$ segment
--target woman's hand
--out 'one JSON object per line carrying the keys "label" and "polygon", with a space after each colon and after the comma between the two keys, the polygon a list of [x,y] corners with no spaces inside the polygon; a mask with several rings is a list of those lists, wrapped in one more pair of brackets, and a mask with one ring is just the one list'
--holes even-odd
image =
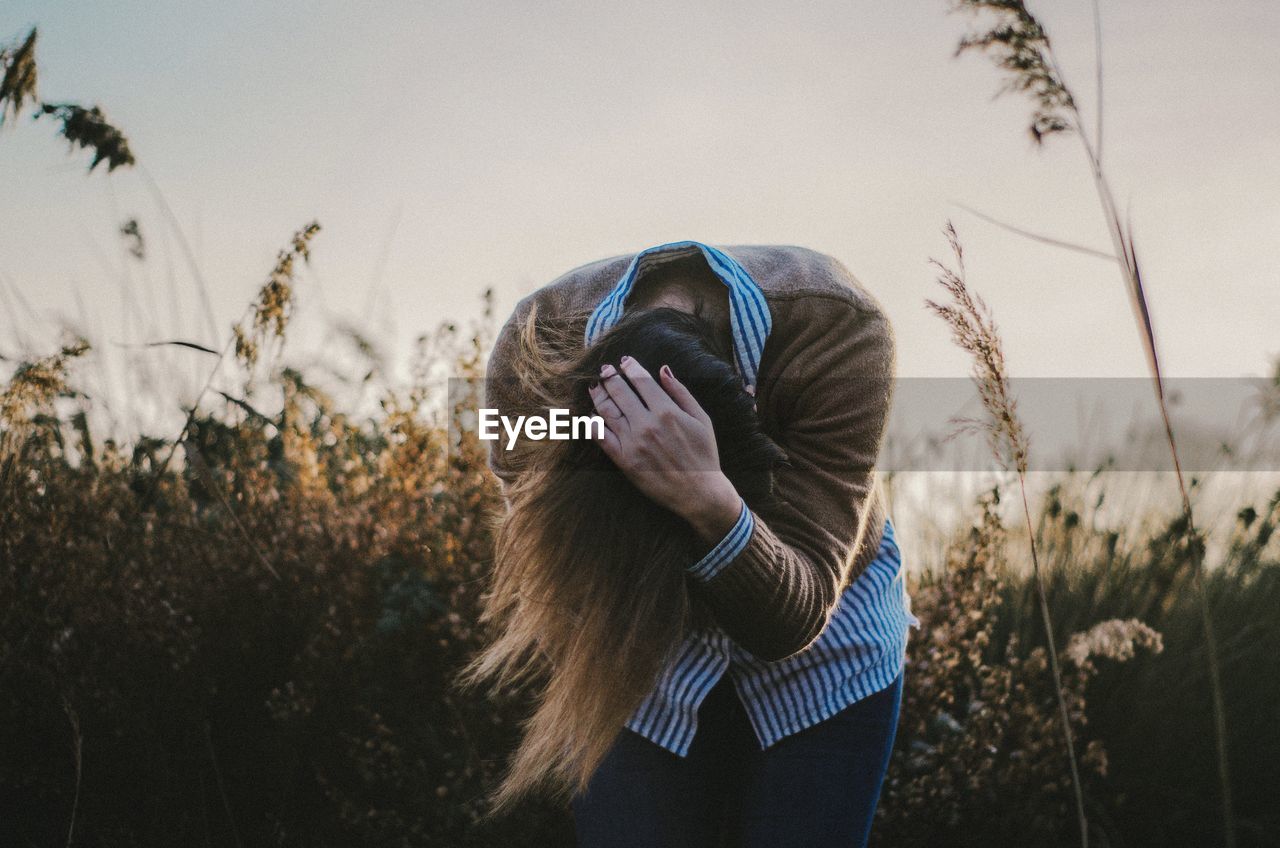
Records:
{"label": "woman's hand", "polygon": [[601,369],[601,381],[589,389],[595,407],[607,425],[600,442],[604,451],[635,486],[652,500],[684,518],[703,541],[710,545],[720,541],[738,519],[743,502],[720,468],[712,422],[689,391],[678,381],[667,366],[661,367],[658,382],[634,359],[624,356],[620,363],[621,373],[608,363]]}

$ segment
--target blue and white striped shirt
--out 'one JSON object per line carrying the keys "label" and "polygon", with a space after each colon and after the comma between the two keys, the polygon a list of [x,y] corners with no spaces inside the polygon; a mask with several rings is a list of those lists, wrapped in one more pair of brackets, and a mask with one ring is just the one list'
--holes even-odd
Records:
{"label": "blue and white striped shirt", "polygon": [[[718,626],[703,627],[689,635],[626,727],[679,756],[686,756],[694,737],[699,705],[724,674],[729,673],[762,748],[834,715],[845,707],[890,685],[903,669],[909,627],[921,624],[912,614],[904,580],[902,556],[890,521],[886,518],[879,550],[865,570],[843,593],[824,632],[805,651],[777,662],[761,661],[732,641]],[[745,386],[754,386],[772,321],[762,290],[741,265],[724,252],[697,242],[683,240],[642,250],[587,320],[586,343],[590,345],[622,317],[626,301],[644,263],[662,259],[664,254],[687,254],[696,248],[728,289],[735,361]],[[708,581],[731,563],[750,541],[755,519],[744,504],[737,523],[708,554],[688,569],[694,580]]]}

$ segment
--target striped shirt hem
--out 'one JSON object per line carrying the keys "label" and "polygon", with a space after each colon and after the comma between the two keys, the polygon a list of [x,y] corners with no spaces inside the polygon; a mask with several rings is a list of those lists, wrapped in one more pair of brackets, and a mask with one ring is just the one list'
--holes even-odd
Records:
{"label": "striped shirt hem", "polygon": [[[762,750],[768,749],[787,737],[823,722],[856,703],[888,687],[905,670],[905,654],[896,654],[889,657],[882,663],[863,669],[842,688],[817,709],[797,716],[793,721],[775,729],[770,726],[769,718],[776,726],[777,720],[775,707],[766,701],[755,700],[742,704],[752,718],[751,722]],[[767,717],[762,713],[766,710],[775,714]]]}

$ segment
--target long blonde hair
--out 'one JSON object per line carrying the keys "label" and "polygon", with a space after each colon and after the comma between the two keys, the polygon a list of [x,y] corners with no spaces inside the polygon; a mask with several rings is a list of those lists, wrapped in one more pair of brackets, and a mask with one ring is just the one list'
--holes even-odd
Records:
{"label": "long blonde hair", "polygon": [[[497,637],[463,672],[465,683],[492,682],[496,689],[525,684],[533,693],[533,708],[505,778],[492,797],[495,811],[535,788],[566,795],[583,789],[624,725],[654,685],[663,667],[693,627],[708,619],[686,582],[686,568],[700,556],[699,545],[687,523],[637,490],[592,441],[539,441],[522,444],[518,475],[507,491],[508,508],[498,530],[493,578],[481,620],[495,628]],[[726,352],[717,346],[710,326],[699,317],[666,307],[632,312],[588,350],[572,344],[578,325],[548,326],[531,315],[524,328],[517,371],[526,395],[540,406],[566,408],[576,415],[593,413],[588,390],[603,363],[616,363],[625,352],[654,373],[665,363],[690,390],[713,420],[722,468],[749,505],[770,497],[773,464],[785,456],[760,429],[751,396],[745,392]]]}

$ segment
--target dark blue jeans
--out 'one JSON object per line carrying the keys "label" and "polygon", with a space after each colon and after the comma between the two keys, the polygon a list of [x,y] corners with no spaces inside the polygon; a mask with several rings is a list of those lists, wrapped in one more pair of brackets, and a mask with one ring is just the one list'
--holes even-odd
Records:
{"label": "dark blue jeans", "polygon": [[583,793],[573,799],[572,808],[579,848],[799,848],[865,846],[896,732],[903,682],[902,674],[889,687],[855,703],[825,721],[787,737],[763,752],[727,674],[707,697],[699,711],[698,728],[688,756],[682,759],[628,730],[624,730]]}

